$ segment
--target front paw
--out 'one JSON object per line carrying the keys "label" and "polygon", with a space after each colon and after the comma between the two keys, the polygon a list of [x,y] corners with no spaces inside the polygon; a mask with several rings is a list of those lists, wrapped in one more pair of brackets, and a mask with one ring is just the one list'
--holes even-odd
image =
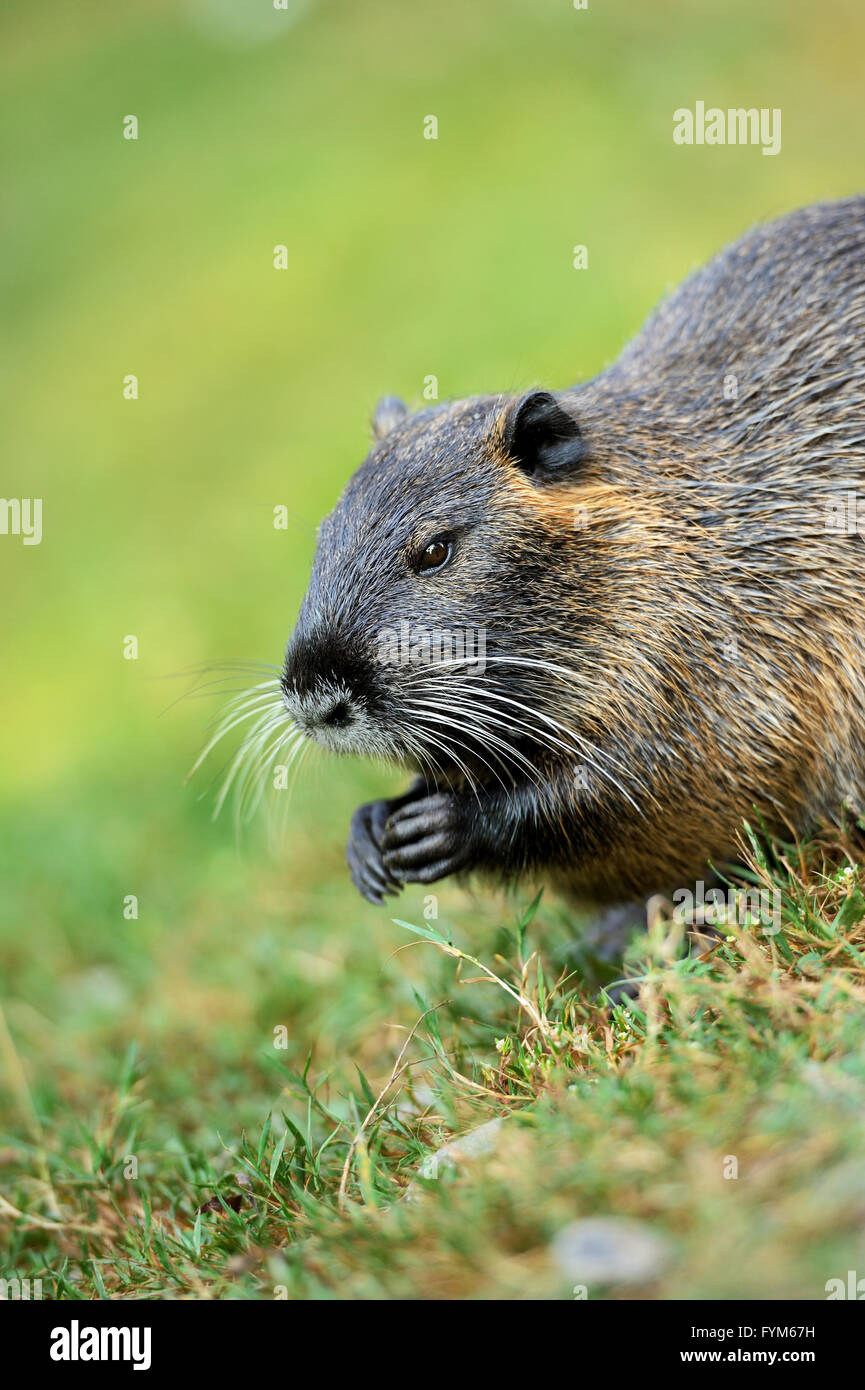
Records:
{"label": "front paw", "polygon": [[377,905],[383,903],[386,896],[400,892],[401,884],[384,868],[380,846],[385,824],[395,805],[394,801],[383,800],[363,805],[353,814],[346,854],[346,860],[353,883],[364,898]]}
{"label": "front paw", "polygon": [[401,882],[431,883],[466,868],[475,856],[474,835],[470,803],[467,797],[447,792],[438,792],[418,799],[395,811],[387,818],[380,841],[383,868],[390,877]]}

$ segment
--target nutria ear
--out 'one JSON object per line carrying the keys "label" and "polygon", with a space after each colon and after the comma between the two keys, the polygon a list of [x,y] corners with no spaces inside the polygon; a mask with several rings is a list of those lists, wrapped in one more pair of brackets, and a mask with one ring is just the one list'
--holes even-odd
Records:
{"label": "nutria ear", "polygon": [[408,408],[402,400],[394,396],[386,396],[379,400],[373,415],[372,426],[375,438],[380,440],[408,415]]}
{"label": "nutria ear", "polygon": [[505,424],[504,440],[508,453],[524,472],[538,482],[565,476],[580,464],[585,454],[585,444],[578,424],[559,404],[555,397],[548,392],[533,391],[514,403]]}

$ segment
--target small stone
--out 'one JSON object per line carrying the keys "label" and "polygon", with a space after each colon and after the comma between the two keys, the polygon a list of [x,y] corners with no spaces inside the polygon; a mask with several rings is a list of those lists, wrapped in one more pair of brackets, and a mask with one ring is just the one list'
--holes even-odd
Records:
{"label": "small stone", "polygon": [[[503,1121],[500,1117],[487,1122],[425,1157],[419,1169],[420,1176],[427,1180],[439,1178],[444,1171],[457,1169],[462,1162],[490,1156],[498,1148],[499,1134]],[[405,1201],[416,1201],[420,1195],[416,1184],[412,1183],[405,1191]]]}
{"label": "small stone", "polygon": [[485,1123],[445,1146],[438,1153],[439,1159],[461,1160],[487,1156],[493,1153],[496,1149],[500,1130],[503,1122],[501,1118],[496,1118]]}
{"label": "small stone", "polygon": [[666,1240],[641,1223],[614,1217],[595,1217],[574,1222],[557,1233],[549,1246],[553,1259],[568,1278],[586,1284],[645,1284],[658,1277],[668,1262],[670,1251]]}

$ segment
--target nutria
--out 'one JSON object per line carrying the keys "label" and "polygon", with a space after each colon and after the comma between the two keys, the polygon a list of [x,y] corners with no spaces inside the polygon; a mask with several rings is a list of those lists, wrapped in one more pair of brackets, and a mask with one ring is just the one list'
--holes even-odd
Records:
{"label": "nutria", "polygon": [[742,819],[758,813],[768,830],[799,831],[865,808],[865,197],[806,208],[750,232],[685,281],[656,311],[614,364],[591,381],[556,394],[541,390],[438,404],[413,415],[391,397],[375,412],[375,444],[322,527],[311,579],[285,659],[281,694],[300,731],[332,750],[380,756],[413,768],[417,778],[404,796],[360,807],[352,822],[347,858],[354,884],[372,902],[408,882],[431,883],[457,871],[485,871],[504,881],[530,874],[597,902],[639,898],[702,878],[708,863],[733,858]]}

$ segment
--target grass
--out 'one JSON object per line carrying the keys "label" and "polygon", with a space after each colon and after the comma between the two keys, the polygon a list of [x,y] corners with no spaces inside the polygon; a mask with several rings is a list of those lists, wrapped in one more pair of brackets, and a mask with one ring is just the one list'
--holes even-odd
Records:
{"label": "grass", "polygon": [[[575,1279],[556,1255],[556,1238],[576,1220],[601,1214],[638,1224],[663,1241],[668,1257],[639,1282],[589,1283],[588,1297],[721,1298],[821,1298],[827,1282],[863,1260],[865,1070],[860,1025],[865,998],[865,874],[848,842],[763,846],[751,838],[749,881],[782,894],[782,927],[774,936],[732,921],[682,954],[683,928],[658,901],[647,933],[635,938],[625,964],[635,994],[616,1003],[574,964],[565,917],[534,902],[510,924],[492,931],[488,960],[459,944],[463,933],[437,921],[398,922],[411,951],[397,950],[383,978],[380,1023],[365,1039],[363,1067],[347,1056],[324,1068],[316,1055],[292,1057],[278,1022],[249,1069],[260,1117],[245,1129],[235,1125],[210,1144],[195,1130],[181,1136],[164,1114],[177,1104],[153,1059],[130,1048],[86,1123],[58,1111],[49,1127],[29,1090],[8,1030],[0,1039],[30,1142],[22,1155],[2,1149],[6,1264],[60,1298],[567,1298]],[[503,1119],[489,1153],[430,1170],[429,1155],[496,1117]]]}

